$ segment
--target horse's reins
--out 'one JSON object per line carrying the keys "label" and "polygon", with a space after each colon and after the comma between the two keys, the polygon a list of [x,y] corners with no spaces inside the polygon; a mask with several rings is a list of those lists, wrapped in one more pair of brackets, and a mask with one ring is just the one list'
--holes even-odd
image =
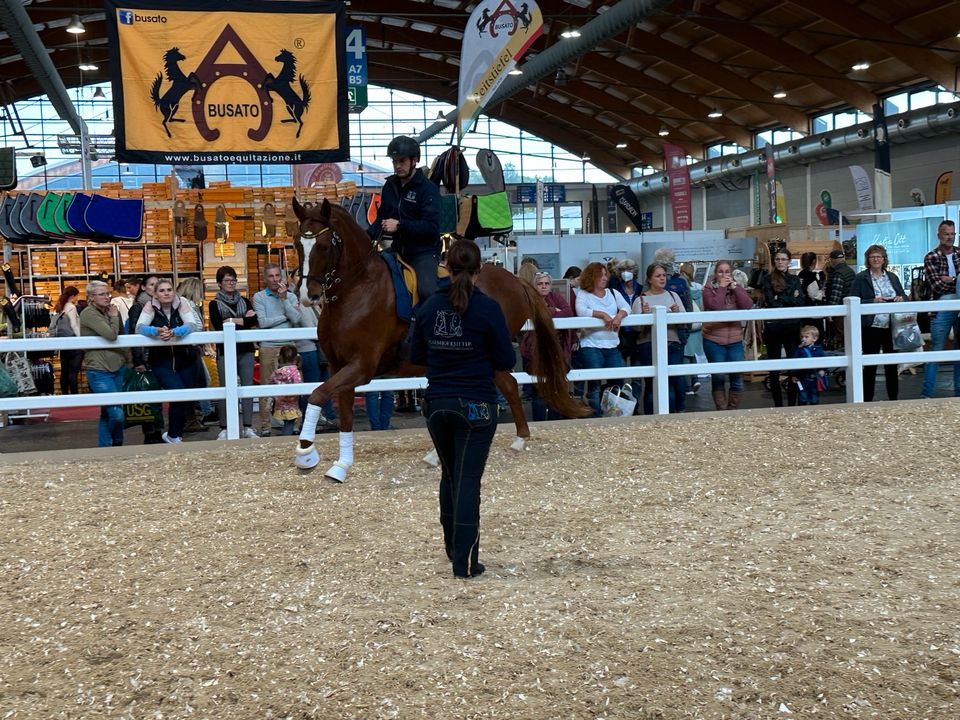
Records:
{"label": "horse's reins", "polygon": [[[307,281],[312,280],[321,286],[321,298],[323,306],[336,301],[339,297],[335,295],[328,295],[329,291],[336,285],[360,273],[364,268],[364,262],[358,263],[355,273],[340,278],[337,273],[343,245],[343,241],[339,234],[331,226],[327,226],[317,233],[301,233],[302,237],[315,240],[326,233],[331,231],[331,252],[328,257],[327,270],[322,277],[306,274],[301,277]],[[375,243],[371,243],[369,255],[375,250]],[[309,257],[305,262],[309,271]]]}

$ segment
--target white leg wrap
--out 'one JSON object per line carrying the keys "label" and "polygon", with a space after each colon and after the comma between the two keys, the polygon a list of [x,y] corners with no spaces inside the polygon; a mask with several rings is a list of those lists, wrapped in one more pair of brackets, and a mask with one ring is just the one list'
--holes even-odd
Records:
{"label": "white leg wrap", "polygon": [[322,414],[320,406],[312,404],[308,404],[305,412],[299,437],[300,440],[304,440],[312,443],[315,439],[317,425]]}
{"label": "white leg wrap", "polygon": [[526,447],[526,439],[521,437],[517,436],[511,445],[511,449],[518,451],[523,451]]}
{"label": "white leg wrap", "polygon": [[338,463],[347,467],[351,467],[354,462],[354,435],[352,431],[350,432],[339,432],[339,456]]}

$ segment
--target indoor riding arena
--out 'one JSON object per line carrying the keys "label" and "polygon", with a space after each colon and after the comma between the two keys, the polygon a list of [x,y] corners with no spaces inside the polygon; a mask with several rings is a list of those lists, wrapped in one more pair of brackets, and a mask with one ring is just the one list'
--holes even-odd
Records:
{"label": "indoor riding arena", "polygon": [[[7,456],[0,475],[4,485],[0,695],[2,718],[782,718],[949,718],[956,714],[960,676],[957,461],[951,436],[960,400],[822,408],[536,425],[527,452],[512,452],[508,425],[497,435],[484,479],[481,556],[488,572],[473,580],[454,580],[443,553],[436,508],[437,470],[420,462],[431,445],[422,429],[359,436],[356,464],[344,485],[293,469],[291,439],[81,453]],[[335,453],[336,436],[319,439],[325,461]]]}

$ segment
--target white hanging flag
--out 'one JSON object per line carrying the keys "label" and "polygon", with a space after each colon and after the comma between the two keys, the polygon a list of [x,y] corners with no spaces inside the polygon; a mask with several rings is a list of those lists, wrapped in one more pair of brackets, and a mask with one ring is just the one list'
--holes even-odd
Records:
{"label": "white hanging flag", "polygon": [[855,190],[857,196],[859,209],[863,211],[875,210],[873,190],[869,177],[862,166],[856,165],[848,166],[851,173]]}
{"label": "white hanging flag", "polygon": [[470,15],[464,32],[460,62],[457,126],[458,142],[518,61],[542,32],[543,26],[542,13],[534,0],[526,0],[517,7],[509,0],[481,0]]}

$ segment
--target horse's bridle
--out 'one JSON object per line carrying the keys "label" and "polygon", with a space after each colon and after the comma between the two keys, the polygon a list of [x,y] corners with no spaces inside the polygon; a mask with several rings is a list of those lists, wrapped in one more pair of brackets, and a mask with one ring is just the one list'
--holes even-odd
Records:
{"label": "horse's bridle", "polygon": [[[320,285],[322,306],[336,301],[339,296],[329,294],[330,290],[345,279],[349,279],[363,271],[365,263],[359,263],[354,273],[347,276],[338,276],[338,267],[341,257],[343,245],[343,239],[332,226],[328,225],[316,233],[307,233],[301,232],[301,237],[316,240],[328,232],[331,232],[330,251],[326,265],[326,272],[320,277],[307,274],[302,275],[302,281],[313,281]],[[305,269],[309,271],[309,256],[305,260]],[[375,242],[371,247],[371,254],[375,248]]]}

